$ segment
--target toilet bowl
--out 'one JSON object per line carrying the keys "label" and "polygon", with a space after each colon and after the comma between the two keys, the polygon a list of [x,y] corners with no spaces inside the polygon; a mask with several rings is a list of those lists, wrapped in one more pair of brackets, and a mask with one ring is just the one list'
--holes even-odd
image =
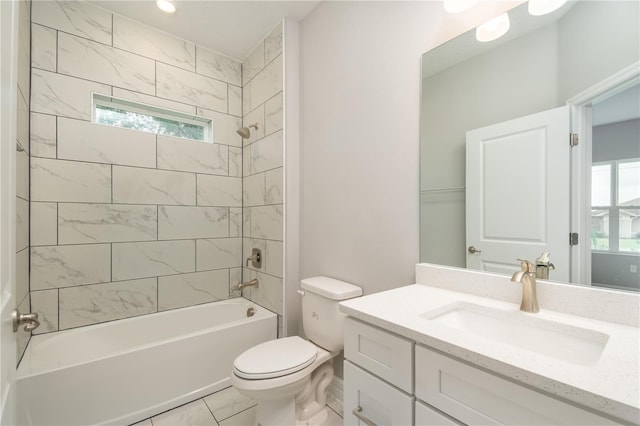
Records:
{"label": "toilet bowl", "polygon": [[340,301],[360,296],[362,292],[361,287],[326,277],[312,277],[301,282],[303,328],[309,341],[296,336],[269,341],[250,348],[235,359],[230,382],[240,393],[257,401],[258,405],[256,417],[257,424],[264,426],[281,426],[285,425],[308,426],[322,425],[327,418],[326,403],[327,389],[333,378],[333,358],[343,349],[344,314],[339,311],[338,306]]}

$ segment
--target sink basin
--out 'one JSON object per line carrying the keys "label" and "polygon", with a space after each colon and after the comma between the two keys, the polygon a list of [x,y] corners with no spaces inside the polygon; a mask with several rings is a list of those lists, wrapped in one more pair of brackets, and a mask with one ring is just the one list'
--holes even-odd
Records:
{"label": "sink basin", "polygon": [[610,337],[604,333],[549,320],[535,317],[536,314],[525,314],[517,310],[503,310],[466,302],[457,302],[419,315],[434,323],[459,330],[471,334],[496,341],[570,363],[588,366],[597,363]]}

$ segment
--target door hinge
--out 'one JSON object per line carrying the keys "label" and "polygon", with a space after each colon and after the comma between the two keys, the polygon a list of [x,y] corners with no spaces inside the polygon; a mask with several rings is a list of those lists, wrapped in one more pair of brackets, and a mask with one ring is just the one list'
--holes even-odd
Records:
{"label": "door hinge", "polygon": [[570,146],[573,147],[578,145],[579,143],[579,135],[576,133],[570,133]]}
{"label": "door hinge", "polygon": [[579,238],[578,233],[570,233],[569,237],[570,245],[578,245]]}

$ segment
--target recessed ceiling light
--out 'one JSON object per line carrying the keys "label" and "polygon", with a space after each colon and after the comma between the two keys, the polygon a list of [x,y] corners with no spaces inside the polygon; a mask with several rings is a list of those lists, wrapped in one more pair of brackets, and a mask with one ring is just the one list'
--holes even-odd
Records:
{"label": "recessed ceiling light", "polygon": [[164,12],[169,13],[173,13],[177,10],[175,6],[171,1],[167,0],[157,0],[156,3],[157,7]]}
{"label": "recessed ceiling light", "polygon": [[509,14],[505,13],[481,25],[476,28],[476,39],[482,42],[486,42],[494,40],[502,36],[509,30],[510,26]]}
{"label": "recessed ceiling light", "polygon": [[544,15],[552,12],[559,8],[565,4],[567,0],[529,0],[528,6],[528,10],[531,15],[538,16]]}

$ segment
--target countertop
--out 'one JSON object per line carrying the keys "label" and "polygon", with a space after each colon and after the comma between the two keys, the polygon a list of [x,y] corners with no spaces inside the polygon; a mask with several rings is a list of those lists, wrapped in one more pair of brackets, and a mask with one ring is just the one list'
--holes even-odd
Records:
{"label": "countertop", "polygon": [[519,311],[519,304],[419,284],[415,284],[342,302],[339,309],[352,317],[395,333],[437,350],[515,381],[620,419],[636,423],[640,420],[640,330],[636,327],[571,315],[542,309],[538,314],[520,313],[524,315],[534,315],[539,318],[609,334],[609,340],[596,364],[587,366],[569,363],[514,346],[474,335],[452,328],[434,323],[419,315],[455,302],[468,302],[504,310]]}

